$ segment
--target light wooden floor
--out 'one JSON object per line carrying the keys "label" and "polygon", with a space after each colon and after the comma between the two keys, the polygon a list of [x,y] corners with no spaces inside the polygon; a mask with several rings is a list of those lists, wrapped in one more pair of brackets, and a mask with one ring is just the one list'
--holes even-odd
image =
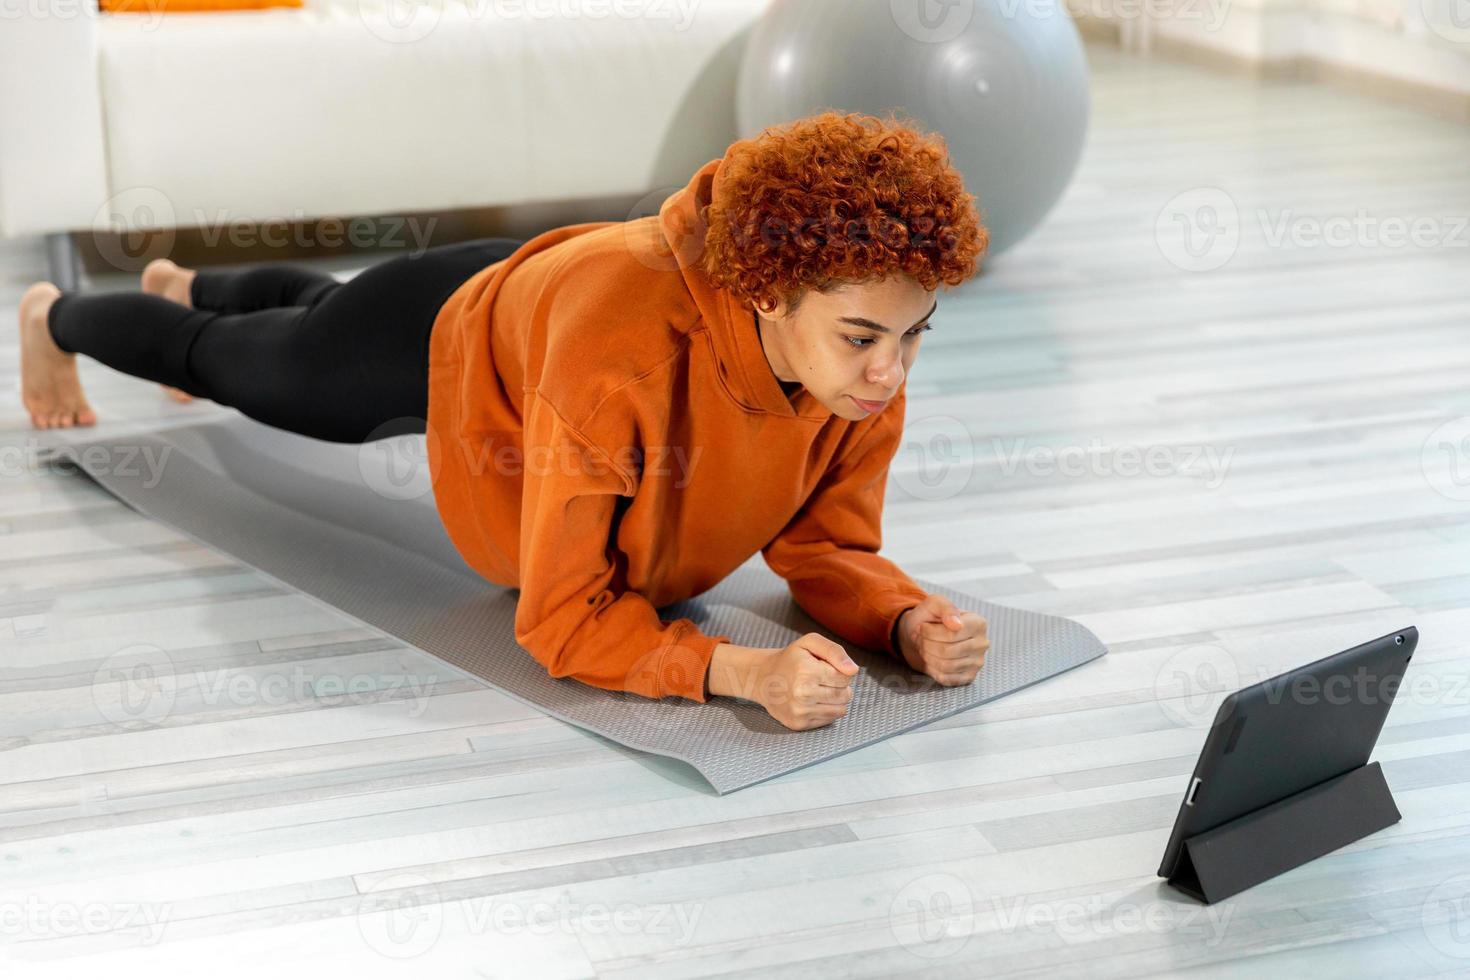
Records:
{"label": "light wooden floor", "polygon": [[[637,754],[548,718],[135,514],[80,478],[30,468],[15,375],[14,300],[44,267],[38,241],[0,245],[0,447],[0,912],[0,976],[420,975],[434,977],[941,976],[1470,975],[1470,438],[1470,133],[1463,127],[1319,85],[1262,84],[1092,48],[1095,117],[1081,174],[1045,227],[963,295],[945,298],[909,385],[913,438],[894,467],[884,551],[910,570],[1003,602],[1078,618],[1111,647],[1103,661],[920,731],[720,799],[683,766]],[[1404,816],[1400,824],[1220,905],[1202,909],[1153,876],[1218,693],[1411,623],[1424,639],[1377,752]],[[104,419],[221,411],[168,403],[155,387],[87,363],[83,372]],[[1238,249],[1190,254],[1166,206],[1222,203],[1237,209]],[[172,670],[140,685],[173,705],[152,724],[127,721],[112,666],[138,648]],[[1356,244],[1271,243],[1277,221],[1356,220]],[[1375,244],[1368,234],[1414,217],[1437,246]],[[1013,454],[1045,447],[1092,461],[1065,474]],[[1153,451],[1153,472],[1119,474],[1129,448]]]}

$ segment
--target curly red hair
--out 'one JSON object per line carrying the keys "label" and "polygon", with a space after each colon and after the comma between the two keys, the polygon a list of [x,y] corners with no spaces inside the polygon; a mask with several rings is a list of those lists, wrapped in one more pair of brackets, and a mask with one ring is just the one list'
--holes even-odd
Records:
{"label": "curly red hair", "polygon": [[781,298],[793,309],[809,288],[824,291],[846,283],[874,281],[905,272],[926,289],[958,285],[974,275],[989,238],[959,173],[950,164],[943,136],[918,132],[910,120],[828,111],[778,127],[767,128],[756,139],[737,142],[725,160],[714,198],[705,210],[706,234],[701,269],[710,280],[761,311],[770,312]]}

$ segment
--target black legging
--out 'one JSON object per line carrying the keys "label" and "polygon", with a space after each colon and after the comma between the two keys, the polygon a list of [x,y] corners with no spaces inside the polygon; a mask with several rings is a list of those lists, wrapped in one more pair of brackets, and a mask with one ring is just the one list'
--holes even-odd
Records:
{"label": "black legging", "polygon": [[63,292],[50,309],[47,326],[63,351],[85,354],[117,370],[213,400],[268,425],[333,442],[357,443],[426,429],[429,338],[434,319],[449,295],[474,273],[512,253],[523,242],[508,238],[489,238],[440,246],[381,262],[344,281],[301,266],[277,263],[234,270],[199,269],[191,287],[192,308],[141,291],[88,294]]}

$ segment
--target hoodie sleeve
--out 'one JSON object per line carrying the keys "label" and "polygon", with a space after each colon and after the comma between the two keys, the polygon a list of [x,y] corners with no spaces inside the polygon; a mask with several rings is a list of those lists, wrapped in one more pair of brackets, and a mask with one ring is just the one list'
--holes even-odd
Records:
{"label": "hoodie sleeve", "polygon": [[714,646],[732,638],[702,634],[691,619],[662,622],[654,606],[638,592],[621,590],[614,525],[623,497],[633,495],[635,484],[606,451],[568,423],[545,398],[526,392],[520,539],[520,591],[515,618],[516,641],[556,678],[568,677],[605,690],[625,691],[656,699],[677,695],[702,703],[706,701],[706,677]]}
{"label": "hoodie sleeve", "polygon": [[890,461],[896,453],[902,432],[904,401],[901,395],[856,441],[833,461],[800,511],[762,551],[768,566],[787,581],[796,603],[829,630],[859,647],[898,656],[891,633],[901,612],[919,603],[928,594],[893,562],[877,554],[881,544],[881,518]]}

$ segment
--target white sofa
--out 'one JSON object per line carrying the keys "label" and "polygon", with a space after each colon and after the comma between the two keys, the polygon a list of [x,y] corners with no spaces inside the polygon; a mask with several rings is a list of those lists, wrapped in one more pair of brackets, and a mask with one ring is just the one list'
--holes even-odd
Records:
{"label": "white sofa", "polygon": [[225,226],[229,223],[375,215],[670,192],[735,139],[734,86],[745,35],[770,0],[306,0],[307,7],[207,13],[98,14],[93,0],[11,0],[0,23],[0,237],[46,234],[53,279],[66,288],[76,284],[78,264],[68,231]]}

